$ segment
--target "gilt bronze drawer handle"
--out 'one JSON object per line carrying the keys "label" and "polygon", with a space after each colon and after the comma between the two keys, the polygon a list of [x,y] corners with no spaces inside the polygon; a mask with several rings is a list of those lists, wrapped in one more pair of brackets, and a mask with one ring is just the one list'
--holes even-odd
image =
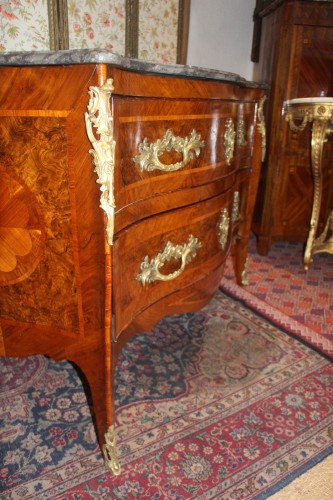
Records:
{"label": "gilt bronze drawer handle", "polygon": [[[198,239],[191,235],[190,234],[188,242],[182,245],[173,245],[169,240],[167,243],[163,251],[150,260],[147,255],[143,260],[140,267],[141,272],[137,275],[136,279],[141,282],[143,286],[148,283],[151,283],[155,281],[169,281],[178,277],[184,270],[186,266],[196,254],[197,250],[202,246]],[[180,268],[171,274],[165,275],[159,271],[166,261],[170,261],[172,258],[181,259],[182,263]]]}
{"label": "gilt bronze drawer handle", "polygon": [[[165,133],[162,139],[158,139],[155,143],[149,144],[146,137],[138,147],[139,155],[133,158],[134,162],[140,165],[140,171],[148,170],[146,171],[160,170],[168,172],[179,170],[189,163],[194,158],[193,150],[197,158],[200,154],[200,150],[204,145],[204,141],[201,140],[201,135],[194,130],[193,129],[189,137],[183,138],[174,136],[172,131],[169,128]],[[173,150],[183,155],[183,160],[176,163],[167,165],[159,161],[159,157],[165,152],[169,152]]]}

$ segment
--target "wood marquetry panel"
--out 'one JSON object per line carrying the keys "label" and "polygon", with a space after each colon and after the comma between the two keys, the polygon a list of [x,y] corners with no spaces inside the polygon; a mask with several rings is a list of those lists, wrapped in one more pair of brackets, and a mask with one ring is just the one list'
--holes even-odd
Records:
{"label": "wood marquetry panel", "polygon": [[292,90],[292,94],[304,97],[321,96],[331,96],[333,89],[333,75],[332,71],[333,63],[333,31],[331,27],[313,26],[305,26],[301,27],[297,26],[296,31],[298,39],[297,43],[300,45],[300,50],[295,62],[296,69],[299,68],[298,75],[296,73],[294,81],[295,88]]}
{"label": "wood marquetry panel", "polygon": [[11,285],[23,281],[34,271],[40,260],[40,257],[44,247],[45,231],[43,219],[39,208],[35,198],[29,189],[23,184],[22,180],[13,174],[1,169],[0,172],[1,179],[0,190],[0,285]]}
{"label": "wood marquetry panel", "polygon": [[[1,317],[5,319],[54,326],[63,330],[78,331],[78,310],[71,221],[71,210],[67,158],[66,124],[64,119],[45,117],[2,117],[0,124],[0,169],[1,175],[0,198],[0,284],[5,286],[0,296]],[[2,300],[5,292],[7,300]]]}

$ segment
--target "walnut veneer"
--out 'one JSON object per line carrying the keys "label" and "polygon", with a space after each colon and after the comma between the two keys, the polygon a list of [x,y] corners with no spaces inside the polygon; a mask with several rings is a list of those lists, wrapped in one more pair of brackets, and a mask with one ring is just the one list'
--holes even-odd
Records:
{"label": "walnut veneer", "polygon": [[[6,356],[21,356],[43,353],[55,359],[67,359],[77,364],[87,377],[92,394],[100,442],[104,442],[104,434],[113,421],[113,382],[115,365],[121,348],[133,334],[149,330],[163,315],[196,310],[206,304],[218,288],[227,254],[234,242],[237,280],[241,284],[244,274],[249,234],[261,163],[261,134],[264,124],[258,119],[259,103],[264,94],[263,89],[239,79],[234,81],[188,77],[131,70],[107,63],[57,64],[2,65],[0,96],[0,281],[1,327]],[[169,129],[174,137],[190,139],[193,129],[199,138],[186,164],[174,171],[139,168],[140,144],[157,145]],[[175,278],[143,283],[139,277],[145,257],[150,261],[163,252],[168,242],[177,249],[158,269],[162,275]],[[170,146],[155,156],[167,166],[184,160],[184,154]],[[103,103],[98,91],[109,84],[109,99]],[[196,248],[184,253],[191,239],[197,240]],[[108,106],[110,114],[103,130],[97,126],[108,114]],[[101,207],[103,197],[109,204],[109,215]],[[98,149],[106,163],[98,165]],[[107,240],[104,228],[112,226]],[[110,149],[102,141],[104,132]],[[95,172],[92,162],[95,154]]]}

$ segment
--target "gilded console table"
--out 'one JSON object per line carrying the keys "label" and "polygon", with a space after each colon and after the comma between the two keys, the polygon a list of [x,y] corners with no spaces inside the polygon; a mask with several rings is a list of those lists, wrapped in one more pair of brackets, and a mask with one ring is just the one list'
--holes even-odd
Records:
{"label": "gilded console table", "polygon": [[299,98],[286,101],[284,105],[285,118],[289,125],[292,131],[299,132],[303,131],[308,123],[312,125],[311,132],[311,166],[313,175],[314,187],[314,191],[312,211],[310,223],[310,227],[304,255],[304,269],[308,268],[313,259],[313,255],[317,253],[325,252],[333,254],[333,210],[329,215],[323,232],[317,237],[319,216],[320,212],[322,196],[322,156],[324,144],[329,136],[333,131],[333,98],[327,97],[319,98]]}
{"label": "gilded console table", "polygon": [[107,51],[76,51],[0,54],[0,123],[0,330],[3,336],[4,355],[21,356],[42,353],[56,359],[67,359],[77,364],[85,374],[91,390],[99,438],[108,468],[118,475],[120,467],[115,454],[113,400],[114,373],[119,352],[129,338],[137,332],[147,331],[166,314],[194,311],[207,303],[218,288],[226,258],[233,244],[235,251],[236,278],[243,284],[249,234],[261,163],[261,144],[264,133],[262,106],[265,91],[261,85],[248,82],[234,74],[183,66],[162,66],[119,57]]}

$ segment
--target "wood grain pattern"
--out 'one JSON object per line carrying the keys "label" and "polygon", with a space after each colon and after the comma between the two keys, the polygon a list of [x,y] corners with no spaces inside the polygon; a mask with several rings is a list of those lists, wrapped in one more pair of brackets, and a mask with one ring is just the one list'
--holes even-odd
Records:
{"label": "wood grain pattern", "polygon": [[[87,378],[92,395],[100,442],[104,441],[104,433],[113,420],[113,378],[118,355],[125,342],[137,332],[148,330],[165,314],[195,310],[208,302],[218,287],[227,253],[236,238],[236,276],[240,284],[245,264],[250,226],[260,169],[261,140],[257,125],[257,109],[263,90],[242,85],[140,74],[106,66],[82,66],[0,68],[3,84],[0,89],[0,174],[3,181],[0,187],[0,304],[1,308],[0,323],[6,355],[21,356],[42,353],[57,359],[68,359],[77,365]],[[86,133],[84,118],[89,100],[88,87],[102,85],[108,77],[113,78],[115,91],[110,98],[116,146],[114,190],[116,204],[114,245],[110,248],[105,239],[105,216],[100,207],[100,188],[89,151],[91,146]],[[186,136],[194,127],[206,143],[200,155],[178,172],[140,172],[133,160],[140,142],[146,137],[156,141],[170,127],[176,135]],[[200,238],[202,246],[179,279],[143,288],[136,278],[143,257],[160,251],[169,239],[176,244],[184,243],[191,232]],[[239,218],[231,221],[225,249],[220,248],[217,235],[222,208],[227,208],[231,217],[235,191],[240,193]],[[235,142],[234,153],[229,165],[226,160],[224,137],[226,120],[233,119],[236,130],[240,121],[244,122],[245,142]],[[172,272],[180,263],[176,259],[165,264],[162,272]],[[178,153],[166,153],[165,162],[179,161]]]}
{"label": "wood grain pattern", "polygon": [[39,262],[44,247],[45,231],[43,220],[36,201],[21,179],[12,173],[9,175],[4,169],[0,169],[1,180],[0,195],[0,285],[10,285],[25,280],[35,269]]}
{"label": "wood grain pattern", "polygon": [[[11,277],[17,271],[20,283],[7,289],[6,302],[1,302],[2,315],[21,321],[29,321],[56,326],[63,330],[78,331],[77,301],[74,290],[76,286],[74,271],[71,225],[71,210],[69,196],[65,124],[62,119],[46,117],[2,117],[0,129],[0,156],[7,159],[1,166],[6,169],[7,190],[1,192],[8,197],[2,200],[5,211],[2,221],[6,226],[7,251],[1,255],[7,255],[7,263],[13,265],[15,261],[9,262],[8,257],[14,257],[13,252],[17,254],[19,260],[14,268],[2,275],[4,284],[13,284]],[[31,275],[38,263],[38,289],[35,277]],[[21,296],[26,297],[20,308],[16,308]],[[15,185],[14,178],[21,179]],[[48,299],[52,295],[52,302]]]}

